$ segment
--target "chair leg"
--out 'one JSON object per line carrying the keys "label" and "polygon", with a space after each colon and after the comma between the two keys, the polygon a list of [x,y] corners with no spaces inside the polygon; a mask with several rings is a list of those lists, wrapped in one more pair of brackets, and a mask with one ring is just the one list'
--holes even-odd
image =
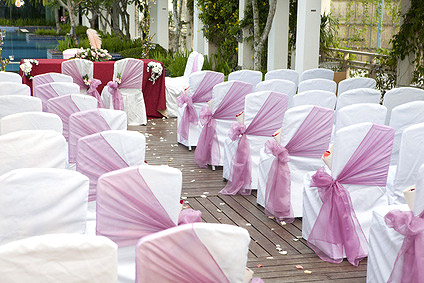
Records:
{"label": "chair leg", "polygon": [[192,149],[191,145],[190,147],[189,145],[188,150],[191,151]]}
{"label": "chair leg", "polygon": [[214,168],[216,167],[212,165],[212,169],[214,172],[216,168]]}

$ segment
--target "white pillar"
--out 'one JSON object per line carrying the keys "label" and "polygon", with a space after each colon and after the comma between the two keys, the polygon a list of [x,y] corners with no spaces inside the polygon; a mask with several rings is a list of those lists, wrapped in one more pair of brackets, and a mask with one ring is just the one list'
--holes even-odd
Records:
{"label": "white pillar", "polygon": [[321,14],[322,16],[325,12],[326,15],[329,15],[331,11],[331,0],[321,0]]}
{"label": "white pillar", "polygon": [[286,69],[288,61],[288,42],[289,20],[289,0],[277,0],[276,10],[271,29],[268,38],[268,45],[267,68],[268,71],[278,69]]}
{"label": "white pillar", "polygon": [[321,0],[303,0],[298,2],[297,21],[296,44],[296,54],[295,63],[296,71],[300,74],[306,70],[318,67],[319,61],[319,51],[320,29]]}
{"label": "white pillar", "polygon": [[[242,37],[243,41],[240,43],[238,43],[238,66],[241,66],[243,70],[244,69],[253,69],[254,66],[253,61],[253,57],[254,53],[252,47],[252,43],[244,39],[250,36],[249,32],[247,27],[242,30]],[[246,6],[248,2],[248,0],[239,0],[239,20],[241,21],[244,17],[244,11]]]}
{"label": "white pillar", "polygon": [[149,2],[150,14],[150,28],[149,32],[153,42],[158,44],[162,46],[163,48],[168,49],[169,47],[169,38],[168,15],[168,0],[158,0],[154,2]]}
{"label": "white pillar", "polygon": [[193,30],[193,50],[205,55],[208,55],[209,51],[208,45],[208,41],[204,36],[202,28],[203,28],[203,24],[201,20],[199,18],[200,10],[199,10],[197,5],[197,1],[196,0],[194,1]]}

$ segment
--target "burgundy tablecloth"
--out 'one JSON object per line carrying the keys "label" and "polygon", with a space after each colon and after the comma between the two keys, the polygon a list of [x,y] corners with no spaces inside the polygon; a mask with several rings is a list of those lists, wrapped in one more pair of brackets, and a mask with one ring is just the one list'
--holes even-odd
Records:
{"label": "burgundy tablecloth", "polygon": [[[144,64],[143,79],[143,83],[142,87],[146,108],[147,117],[163,117],[157,110],[166,110],[165,81],[164,73],[158,78],[154,84],[149,79],[151,74],[147,72],[147,63],[156,60],[148,59],[143,59]],[[107,62],[94,62],[94,78],[101,80],[102,84],[97,88],[100,94],[103,88],[113,77],[113,69],[114,61],[109,61]],[[61,64],[65,59],[36,59],[39,63],[39,65],[33,65],[31,75],[33,76],[50,72],[54,72],[61,73]],[[27,78],[28,77],[23,76],[23,82],[29,86],[32,90],[32,81]],[[22,71],[20,70],[20,74],[22,77]],[[21,64],[24,62],[21,59]]]}

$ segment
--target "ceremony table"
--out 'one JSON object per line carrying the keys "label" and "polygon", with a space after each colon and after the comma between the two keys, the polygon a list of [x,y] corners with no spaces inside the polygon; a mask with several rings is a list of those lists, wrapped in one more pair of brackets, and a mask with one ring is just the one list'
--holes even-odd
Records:
{"label": "ceremony table", "polygon": [[[165,82],[164,71],[154,84],[149,79],[151,74],[147,70],[147,64],[152,61],[159,62],[151,59],[141,59],[144,63],[143,80],[142,88],[146,109],[147,117],[162,117],[162,114],[158,111],[162,111],[166,109]],[[101,93],[104,87],[110,81],[112,81],[114,69],[114,61],[107,61],[105,62],[94,62],[94,72],[93,74],[94,78],[101,80],[102,84],[98,88],[99,93]],[[61,63],[66,59],[35,59],[39,62],[39,66],[34,64],[31,71],[31,76],[52,72],[61,73]],[[22,71],[20,69],[19,73],[23,78],[23,83],[27,85],[32,89],[32,81],[23,75]],[[23,58],[20,63],[23,64]],[[163,63],[161,63],[163,68]]]}

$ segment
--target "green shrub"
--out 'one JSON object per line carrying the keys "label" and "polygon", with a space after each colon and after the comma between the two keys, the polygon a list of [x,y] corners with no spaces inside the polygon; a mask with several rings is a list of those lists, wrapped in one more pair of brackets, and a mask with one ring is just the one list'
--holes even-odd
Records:
{"label": "green shrub", "polygon": [[[56,29],[52,29],[48,28],[50,29],[37,29],[33,32],[37,35],[43,35],[56,36]],[[75,32],[76,30],[76,35],[81,38],[83,38],[87,37],[86,32],[88,28],[84,26],[77,26]],[[64,36],[70,33],[70,26],[69,24],[65,25],[61,24],[61,30],[59,34],[60,36]]]}
{"label": "green shrub", "polygon": [[20,27],[27,26],[54,26],[56,22],[52,21],[47,21],[43,18],[28,18],[10,19],[0,18],[0,26],[16,26]]}

